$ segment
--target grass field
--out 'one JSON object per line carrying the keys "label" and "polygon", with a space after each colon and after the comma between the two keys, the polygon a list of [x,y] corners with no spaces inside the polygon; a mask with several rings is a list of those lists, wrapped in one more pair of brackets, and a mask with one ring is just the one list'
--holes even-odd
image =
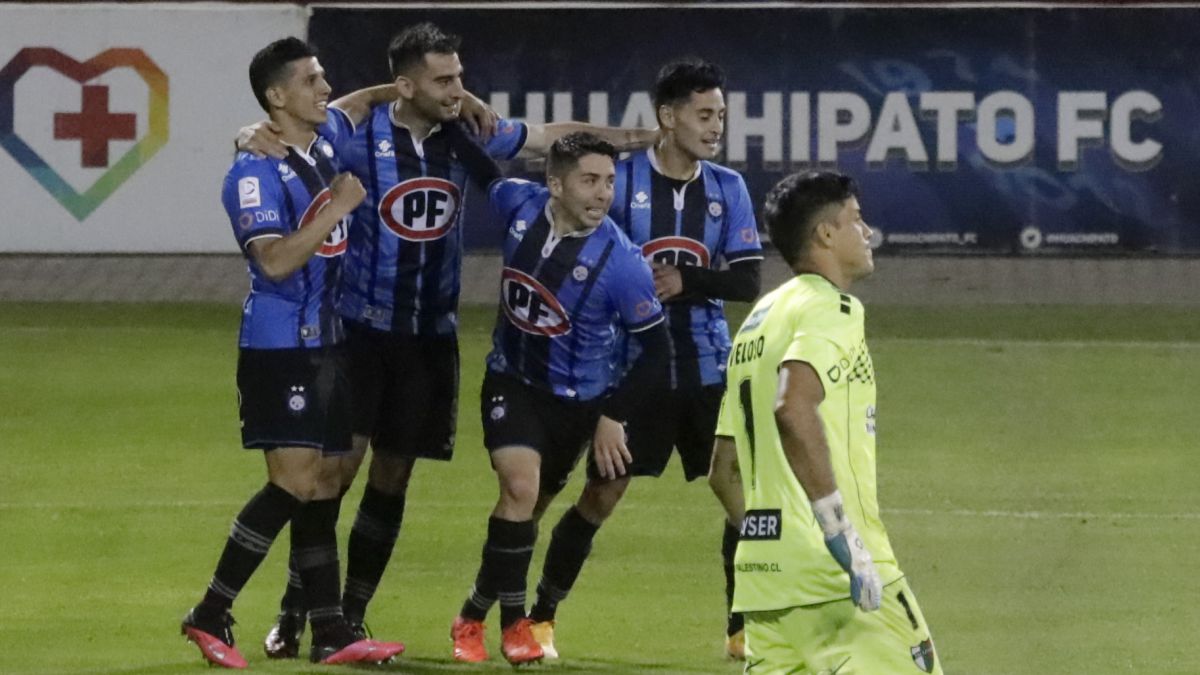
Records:
{"label": "grass field", "polygon": [[[1200,319],[1195,312],[1158,308],[868,308],[868,331],[878,375],[880,496],[893,544],[928,617],[947,673],[1200,673],[1193,640],[1200,622],[1200,586],[1193,573],[1200,546],[1196,405],[1200,397]],[[0,673],[196,673],[205,669],[196,650],[178,637],[178,619],[200,597],[233,515],[264,479],[259,456],[239,450],[233,378],[238,307],[194,305],[0,305]],[[598,537],[593,557],[559,616],[558,646],[565,660],[534,669],[561,672],[735,673],[739,667],[721,659],[722,611],[718,507],[703,484],[685,485],[674,464],[665,478],[634,483],[626,502]],[[409,672],[507,672],[499,657],[480,667],[459,667],[449,660],[448,626],[472,580],[496,486],[480,443],[477,396],[492,311],[466,310],[462,329],[464,374],[458,448],[453,463],[421,463],[413,482],[402,537],[369,619],[377,634],[406,641],[410,651],[399,664],[375,669]],[[287,547],[278,544],[236,604],[237,636],[254,669],[270,672],[331,672],[304,662],[269,663],[258,648],[282,589]]]}

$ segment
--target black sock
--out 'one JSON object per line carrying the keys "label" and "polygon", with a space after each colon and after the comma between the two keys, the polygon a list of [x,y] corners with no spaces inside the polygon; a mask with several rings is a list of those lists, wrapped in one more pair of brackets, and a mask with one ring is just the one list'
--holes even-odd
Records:
{"label": "black sock", "polygon": [[300,506],[300,502],[285,490],[269,482],[248,501],[236,518],[209,586],[201,603],[201,611],[214,615],[228,610],[243,587],[265,557],[271,545],[282,529]]}
{"label": "black sock", "polygon": [[530,618],[536,623],[555,619],[557,605],[566,598],[578,576],[591,550],[593,537],[600,528],[584,518],[573,505],[563,516],[555,527],[545,558],[542,576],[537,588],[537,599],[530,613]]}
{"label": "black sock", "polygon": [[731,635],[743,629],[744,621],[741,613],[732,612],[732,606],[734,590],[734,558],[740,534],[739,528],[725,521],[721,550],[724,571],[726,583],[725,588],[727,615],[727,635]]}
{"label": "black sock", "polygon": [[291,553],[301,580],[309,619],[313,627],[315,641],[321,642],[320,635],[326,627],[344,623],[340,599],[339,565],[336,535],[336,524],[338,512],[338,498],[311,501],[300,508],[293,519]]}
{"label": "black sock", "polygon": [[368,484],[365,489],[349,539],[346,583],[343,604],[346,616],[352,621],[361,622],[389,561],[401,527],[405,505],[405,495],[387,495]]}
{"label": "black sock", "polygon": [[[308,608],[305,600],[302,582],[293,553],[289,555],[288,574],[288,582],[280,603],[281,612],[294,613],[302,613]],[[295,535],[293,530],[292,538],[294,541]]]}
{"label": "black sock", "polygon": [[[288,582],[280,604],[281,611],[291,613],[306,613],[307,605],[304,595],[302,579],[298,571],[294,552],[289,555],[288,576]],[[336,527],[337,516],[340,512],[342,500],[349,488],[343,486],[337,498],[337,505],[334,518]],[[292,524],[294,537],[295,520]]]}
{"label": "black sock", "polygon": [[[491,517],[488,524],[488,532],[476,585],[495,590],[495,596],[501,604],[501,628],[505,628],[526,616],[526,579],[536,537],[536,524],[531,520],[517,522]],[[477,613],[473,616],[472,608],[478,610],[469,599],[463,608],[465,617],[481,620]]]}

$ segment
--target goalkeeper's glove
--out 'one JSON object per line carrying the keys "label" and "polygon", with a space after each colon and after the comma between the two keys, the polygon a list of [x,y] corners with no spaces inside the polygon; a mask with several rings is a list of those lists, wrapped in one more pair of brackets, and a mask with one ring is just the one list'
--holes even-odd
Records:
{"label": "goalkeeper's glove", "polygon": [[863,611],[874,611],[880,607],[882,588],[880,579],[871,556],[853,525],[845,515],[842,498],[838,490],[811,503],[812,509],[823,532],[825,545],[835,560],[850,575],[850,591],[853,602]]}

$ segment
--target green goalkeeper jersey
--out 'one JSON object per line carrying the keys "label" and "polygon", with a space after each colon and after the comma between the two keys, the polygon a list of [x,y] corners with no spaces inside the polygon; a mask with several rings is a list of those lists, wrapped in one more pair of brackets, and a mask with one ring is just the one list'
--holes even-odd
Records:
{"label": "green goalkeeper jersey", "polygon": [[875,419],[876,391],[873,365],[865,342],[863,304],[819,275],[801,274],[760,299],[737,333],[728,362],[728,384],[716,433],[735,439],[747,510],[735,559],[735,611],[774,610],[849,598],[849,578],[828,552],[808,499],[785,456],[773,413],[781,365],[789,360],[808,363],[819,376],[825,395],[818,409],[830,451],[834,474],[845,505],[846,515],[860,533],[885,585],[902,577],[879,514],[876,483]]}

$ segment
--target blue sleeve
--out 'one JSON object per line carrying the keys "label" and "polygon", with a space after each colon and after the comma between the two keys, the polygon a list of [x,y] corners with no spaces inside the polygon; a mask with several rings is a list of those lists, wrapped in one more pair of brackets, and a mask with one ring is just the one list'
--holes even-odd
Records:
{"label": "blue sleeve", "polygon": [[763,254],[752,203],[743,178],[735,174],[733,184],[727,186],[727,207],[729,211],[725,239],[723,243],[723,255],[726,261],[731,263],[743,260],[762,258]]}
{"label": "blue sleeve", "polygon": [[222,193],[222,201],[228,215],[240,248],[247,253],[249,243],[255,239],[266,237],[284,237],[288,232],[282,220],[282,195],[276,171],[268,160],[244,160],[236,163],[226,177]]}
{"label": "blue sleeve", "polygon": [[651,270],[638,249],[631,244],[618,243],[613,253],[614,259],[614,267],[607,285],[609,295],[621,320],[624,329],[631,333],[643,330],[663,321],[662,307],[656,294]]}
{"label": "blue sleeve", "polygon": [[346,113],[338,108],[330,106],[327,110],[327,122],[317,127],[317,132],[332,144],[337,155],[342,155],[345,145],[353,138],[356,128]]}
{"label": "blue sleeve", "polygon": [[502,218],[507,223],[515,212],[526,202],[545,188],[535,183],[521,179],[510,178],[493,182],[489,192],[489,200],[494,213]]}
{"label": "blue sleeve", "polygon": [[494,134],[485,147],[489,155],[495,159],[506,160],[514,158],[524,146],[528,135],[528,128],[526,124],[508,119],[500,119]]}

